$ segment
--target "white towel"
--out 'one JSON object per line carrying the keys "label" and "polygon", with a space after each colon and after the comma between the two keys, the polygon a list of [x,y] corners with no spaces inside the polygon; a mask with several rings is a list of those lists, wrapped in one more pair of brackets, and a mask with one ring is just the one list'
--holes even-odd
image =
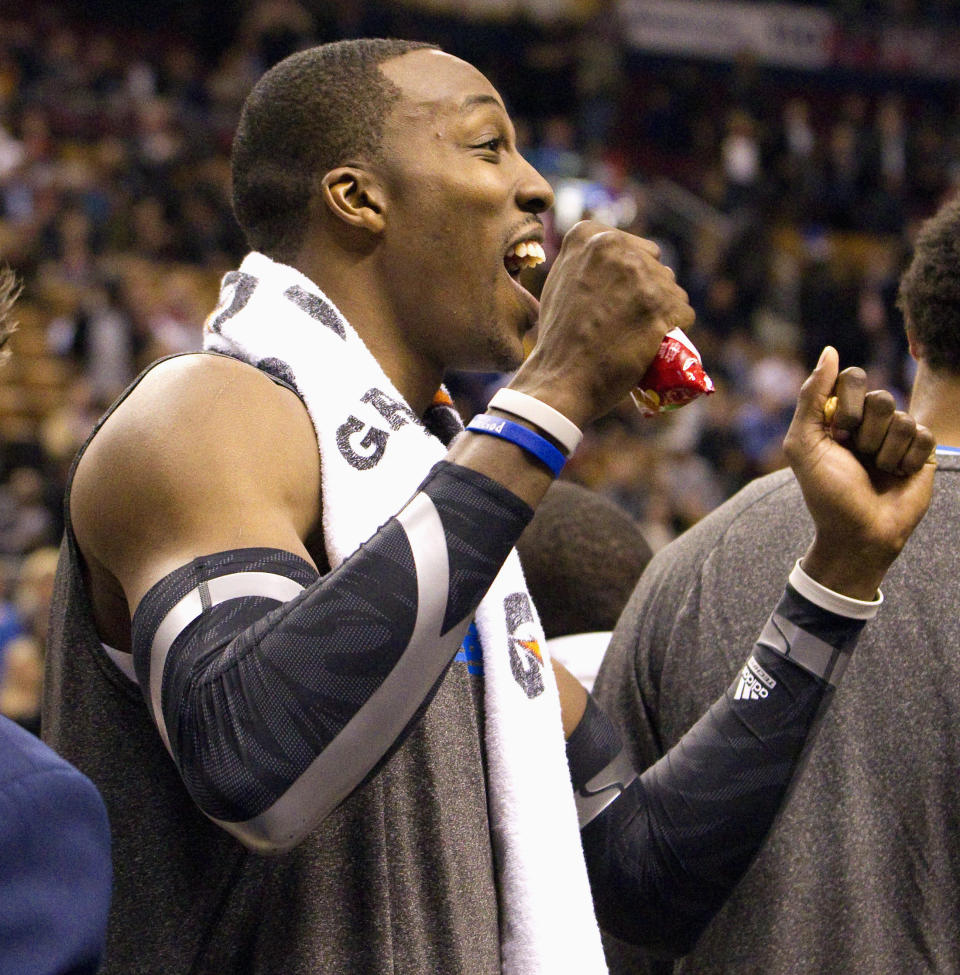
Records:
{"label": "white towel", "polygon": [[[558,696],[540,624],[527,592],[517,554],[513,551],[475,613],[483,653],[487,772],[491,825],[501,912],[502,971],[508,975],[606,972],[583,859],[562,734]],[[294,269],[254,252],[246,257],[239,270],[224,276],[219,304],[205,324],[205,347],[232,355],[286,378],[301,394],[315,427],[321,456],[325,547],[331,567],[337,567],[408,501],[433,464],[445,456],[446,447],[413,413],[352,327],[313,282]],[[523,640],[528,689],[542,681],[542,691],[529,696],[511,670],[509,650]]]}

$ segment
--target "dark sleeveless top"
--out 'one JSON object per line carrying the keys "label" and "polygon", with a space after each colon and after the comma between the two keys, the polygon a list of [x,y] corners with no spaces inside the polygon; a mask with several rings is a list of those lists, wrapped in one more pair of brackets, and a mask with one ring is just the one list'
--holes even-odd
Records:
{"label": "dark sleeveless top", "polygon": [[[43,717],[44,739],[96,783],[108,807],[113,839],[114,885],[105,968],[106,975],[281,975],[372,975],[390,972],[399,975],[482,975],[500,972],[497,903],[487,811],[481,720],[482,678],[468,673],[466,662],[455,662],[416,729],[373,778],[360,787],[303,842],[287,854],[266,858],[252,853],[204,817],[193,804],[149,716],[140,691],[107,656],[97,633],[69,515],[72,469],[65,498],[66,527],[56,581],[48,643]],[[100,421],[98,428],[139,381],[141,374]]]}

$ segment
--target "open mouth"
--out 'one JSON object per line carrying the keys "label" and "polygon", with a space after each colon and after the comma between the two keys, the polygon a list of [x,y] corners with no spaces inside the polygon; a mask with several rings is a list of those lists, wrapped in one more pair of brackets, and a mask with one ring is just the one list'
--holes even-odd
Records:
{"label": "open mouth", "polygon": [[510,245],[504,257],[503,262],[514,290],[525,310],[525,331],[536,326],[539,315],[539,301],[520,281],[520,273],[526,268],[536,267],[545,261],[545,253],[542,244],[533,238]]}
{"label": "open mouth", "polygon": [[522,269],[535,267],[545,261],[545,253],[542,245],[534,240],[527,240],[513,245],[509,248],[504,257],[505,268],[512,278],[516,279]]}

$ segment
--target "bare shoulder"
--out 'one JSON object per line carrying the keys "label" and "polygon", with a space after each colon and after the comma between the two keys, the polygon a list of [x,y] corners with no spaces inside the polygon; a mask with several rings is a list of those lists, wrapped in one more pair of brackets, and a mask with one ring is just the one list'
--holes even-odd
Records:
{"label": "bare shoulder", "polygon": [[303,553],[302,542],[317,519],[319,508],[319,458],[312,424],[300,398],[251,366],[225,357],[199,354],[168,359],[151,369],[94,436],[76,468],[71,494],[71,520],[84,557],[120,581],[133,608],[146,589],[170,570],[198,556],[228,549],[265,545]]}

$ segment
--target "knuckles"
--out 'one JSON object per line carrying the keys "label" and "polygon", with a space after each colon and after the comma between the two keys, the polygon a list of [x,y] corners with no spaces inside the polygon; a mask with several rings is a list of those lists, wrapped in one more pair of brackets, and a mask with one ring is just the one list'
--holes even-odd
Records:
{"label": "knuckles", "polygon": [[866,394],[865,398],[864,407],[865,411],[869,411],[878,416],[885,416],[894,414],[896,410],[896,402],[892,394],[886,390],[873,390]]}
{"label": "knuckles", "polygon": [[892,433],[899,437],[912,439],[916,432],[917,428],[917,421],[911,414],[901,411],[894,411],[888,430],[888,436]]}
{"label": "knuckles", "polygon": [[837,379],[838,385],[842,386],[849,385],[857,387],[866,385],[867,378],[865,370],[861,367],[857,366],[850,366],[841,371]]}
{"label": "knuckles", "polygon": [[925,457],[932,453],[936,446],[937,441],[933,433],[925,426],[918,424],[915,436],[915,443],[918,449],[922,451]]}

